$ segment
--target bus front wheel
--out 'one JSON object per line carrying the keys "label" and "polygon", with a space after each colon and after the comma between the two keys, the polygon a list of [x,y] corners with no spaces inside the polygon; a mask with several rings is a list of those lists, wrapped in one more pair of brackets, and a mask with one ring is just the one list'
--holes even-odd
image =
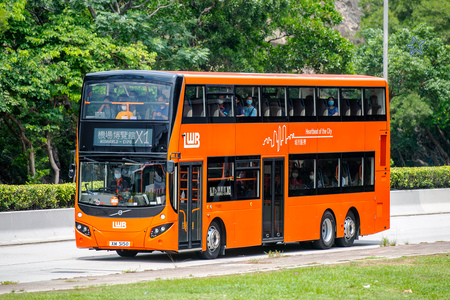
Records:
{"label": "bus front wheel", "polygon": [[132,250],[131,250],[120,249],[116,250],[117,254],[122,257],[135,257],[137,255],[138,251]]}
{"label": "bus front wheel", "polygon": [[213,221],[210,225],[208,229],[206,240],[206,251],[201,251],[201,256],[206,259],[214,259],[218,257],[220,251],[221,243],[221,235],[220,228],[217,222]]}
{"label": "bus front wheel", "polygon": [[320,239],[313,242],[313,246],[318,249],[327,249],[331,248],[335,241],[336,226],[335,219],[333,215],[330,211],[326,211],[323,216],[321,221],[320,232]]}
{"label": "bus front wheel", "polygon": [[347,214],[344,224],[344,237],[336,239],[336,245],[342,247],[348,247],[352,245],[353,244],[356,237],[358,231],[357,228],[357,224],[356,219],[353,212],[349,211]]}

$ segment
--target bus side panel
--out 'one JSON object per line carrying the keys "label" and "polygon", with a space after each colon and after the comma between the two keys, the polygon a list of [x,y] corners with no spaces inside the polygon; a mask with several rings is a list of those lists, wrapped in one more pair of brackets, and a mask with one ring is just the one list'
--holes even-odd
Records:
{"label": "bus side panel", "polygon": [[376,176],[375,188],[377,192],[374,201],[375,220],[375,224],[374,233],[382,231],[390,228],[390,185],[389,172],[383,171],[377,171],[375,176]]}
{"label": "bus side panel", "polygon": [[319,235],[319,225],[320,220],[318,214],[317,205],[309,202],[312,202],[305,198],[315,198],[313,197],[297,197],[293,198],[287,198],[285,210],[285,242],[289,242],[311,240],[318,239]]}
{"label": "bus side panel", "polygon": [[234,223],[235,236],[234,247],[240,247],[260,245],[262,240],[262,208],[260,199],[254,199],[256,200],[245,201],[241,201],[242,203],[236,208],[235,215],[235,225]]}
{"label": "bus side panel", "polygon": [[[182,124],[179,133],[181,137],[179,140],[179,150],[181,153],[181,158],[185,161],[189,161],[191,157],[192,159],[205,158],[209,156],[235,156],[235,147],[234,143],[235,139],[235,124]],[[205,170],[205,174],[207,174],[207,166],[204,166]]]}
{"label": "bus side panel", "polygon": [[338,123],[340,122],[333,123],[330,122],[326,123],[319,123],[318,130],[320,138],[318,138],[318,153],[337,152],[358,152],[364,150],[364,144],[366,140],[371,138],[370,132],[368,136],[364,129],[364,123],[358,122]]}
{"label": "bus side panel", "polygon": [[221,219],[224,223],[226,232],[227,248],[232,248],[261,245],[262,229],[261,216],[262,212],[261,207],[261,200],[257,199],[253,200],[237,201],[211,203],[207,204],[205,220],[203,228],[206,233],[209,225],[215,218]]}

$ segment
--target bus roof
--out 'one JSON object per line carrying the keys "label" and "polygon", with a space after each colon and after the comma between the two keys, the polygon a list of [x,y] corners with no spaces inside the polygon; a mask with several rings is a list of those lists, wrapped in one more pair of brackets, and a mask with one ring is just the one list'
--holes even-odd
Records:
{"label": "bus roof", "polygon": [[[241,73],[219,72],[205,72],[183,71],[158,71],[136,70],[121,70],[117,71],[108,71],[86,74],[85,81],[107,79],[145,79],[150,79],[159,81],[172,82],[179,76],[184,77],[190,81],[207,80],[203,83],[211,84],[218,79],[230,80],[237,79],[249,80],[250,81],[257,79],[261,80],[284,80],[293,81],[300,80],[314,84],[325,80],[324,84],[334,84],[338,81],[345,81],[347,85],[358,82],[369,82],[374,85],[381,86],[385,86],[386,82],[384,78],[362,75],[319,74],[288,74],[266,73]],[[230,84],[230,82],[222,82],[225,84]]]}

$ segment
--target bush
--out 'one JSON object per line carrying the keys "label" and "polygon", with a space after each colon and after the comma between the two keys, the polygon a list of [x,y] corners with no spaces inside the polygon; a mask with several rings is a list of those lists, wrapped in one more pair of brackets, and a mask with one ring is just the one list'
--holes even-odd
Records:
{"label": "bush", "polygon": [[0,211],[8,211],[29,210],[74,207],[75,193],[76,188],[74,183],[69,183],[67,184],[47,184],[25,185],[0,185]]}
{"label": "bush", "polygon": [[391,168],[390,181],[390,185],[391,189],[419,189],[442,188],[450,188],[450,166],[443,166],[441,167],[431,167]]}

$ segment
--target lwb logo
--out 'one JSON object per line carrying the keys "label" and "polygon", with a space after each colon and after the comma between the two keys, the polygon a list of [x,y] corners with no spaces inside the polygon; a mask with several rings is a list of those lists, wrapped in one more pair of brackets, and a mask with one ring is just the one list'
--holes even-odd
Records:
{"label": "lwb logo", "polygon": [[199,148],[200,146],[200,133],[196,132],[189,132],[183,134],[184,142],[184,148]]}
{"label": "lwb logo", "polygon": [[125,229],[127,226],[126,222],[124,221],[113,221],[113,228]]}

